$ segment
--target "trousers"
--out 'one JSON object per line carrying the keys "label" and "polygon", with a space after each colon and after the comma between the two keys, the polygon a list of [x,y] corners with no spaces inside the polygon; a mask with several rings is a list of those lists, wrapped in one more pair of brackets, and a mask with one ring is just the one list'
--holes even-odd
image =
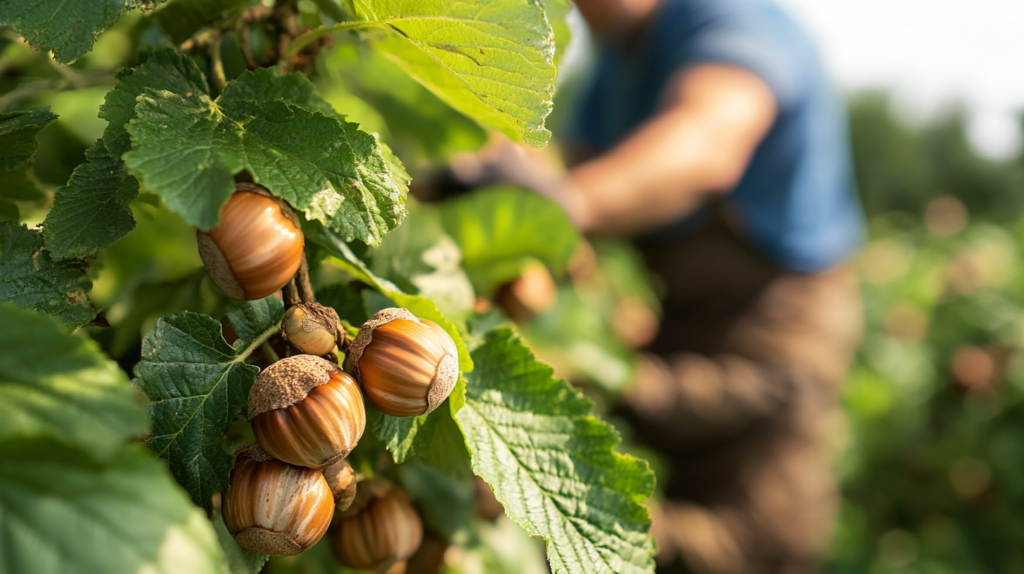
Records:
{"label": "trousers", "polygon": [[670,465],[663,485],[664,499],[652,509],[652,531],[659,545],[658,571],[709,574],[814,573],[829,542],[838,500],[837,485],[830,466],[844,427],[838,396],[861,335],[862,313],[857,276],[849,263],[815,273],[801,274],[785,271],[755,252],[726,222],[717,220],[702,231],[680,240],[638,243],[649,268],[664,285],[663,320],[658,335],[644,355],[635,381],[624,393],[616,413],[629,421],[639,441],[663,455]]}

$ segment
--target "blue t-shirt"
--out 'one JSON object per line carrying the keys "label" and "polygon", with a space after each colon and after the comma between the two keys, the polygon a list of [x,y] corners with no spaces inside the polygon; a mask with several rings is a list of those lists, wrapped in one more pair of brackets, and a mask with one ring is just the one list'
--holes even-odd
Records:
{"label": "blue t-shirt", "polygon": [[[821,270],[847,259],[856,249],[862,237],[863,218],[856,193],[848,141],[844,108],[830,86],[814,45],[802,29],[776,5],[767,0],[664,0],[659,14],[630,52],[614,45],[602,46],[592,86],[584,97],[573,134],[598,153],[610,149],[657,112],[657,104],[666,83],[680,70],[702,63],[723,63],[741,67],[760,77],[772,91],[778,108],[776,121],[757,150],[739,184],[728,197],[740,216],[744,235],[758,249],[783,268],[800,273]],[[678,235],[693,227],[692,216],[656,233],[661,236]]]}

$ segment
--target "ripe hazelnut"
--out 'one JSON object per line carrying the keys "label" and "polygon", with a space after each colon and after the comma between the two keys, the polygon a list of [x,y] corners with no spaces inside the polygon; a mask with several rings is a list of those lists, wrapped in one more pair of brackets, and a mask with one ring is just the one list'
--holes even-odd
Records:
{"label": "ripe hazelnut", "polygon": [[300,303],[289,308],[281,324],[281,332],[286,341],[302,353],[321,356],[329,353],[343,341],[344,335],[338,315],[332,308],[323,306],[317,303]]}
{"label": "ripe hazelnut", "polygon": [[350,349],[349,362],[360,381],[369,400],[377,409],[388,415],[401,417],[427,414],[441,404],[450,393],[459,377],[458,353],[453,339],[437,324],[429,320],[417,318],[406,309],[388,308],[380,311],[362,326]]}
{"label": "ripe hazelnut", "polygon": [[225,293],[234,298],[254,300],[266,297],[281,289],[295,274],[301,262],[304,239],[298,219],[286,204],[270,195],[265,188],[251,183],[237,183],[236,190],[223,208],[218,226],[207,232],[197,231],[198,251],[212,279]]}
{"label": "ripe hazelnut", "polygon": [[296,555],[310,548],[326,533],[334,513],[334,501],[328,484],[320,472],[287,464],[273,458],[257,445],[248,445],[239,452],[223,504],[223,516],[226,527],[240,545],[253,552],[276,555]]}
{"label": "ripe hazelnut", "polygon": [[345,460],[341,460],[323,469],[324,476],[333,494],[335,503],[335,512],[343,512],[349,509],[356,497],[357,489],[357,478],[351,466]]}
{"label": "ripe hazelnut", "polygon": [[[331,547],[336,558],[346,567],[377,571],[385,571],[409,559],[420,545],[423,535],[422,523],[418,515],[411,505],[405,492],[392,484],[381,479],[366,482],[378,483],[365,489],[376,491],[379,495],[372,498],[357,514],[342,519],[337,529],[331,536]],[[364,489],[362,483],[359,488],[361,493]]]}
{"label": "ripe hazelnut", "polygon": [[366,417],[362,396],[356,381],[330,361],[311,355],[296,355],[277,362],[260,373],[250,392],[248,399],[248,416],[259,444],[276,458],[290,464],[319,469],[324,468],[346,457],[357,444],[365,429]]}
{"label": "ripe hazelnut", "polygon": [[557,287],[550,273],[542,263],[534,261],[525,266],[519,277],[501,287],[495,295],[495,302],[505,313],[508,317],[518,324],[528,323],[533,317],[550,309],[555,305],[557,298]]}

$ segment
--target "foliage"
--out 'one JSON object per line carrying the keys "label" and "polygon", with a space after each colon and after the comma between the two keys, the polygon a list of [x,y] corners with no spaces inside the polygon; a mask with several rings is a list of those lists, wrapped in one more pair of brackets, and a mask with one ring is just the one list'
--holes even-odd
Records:
{"label": "foliage", "polygon": [[[482,301],[533,261],[564,277],[581,240],[556,205],[522,190],[490,190],[444,205],[424,205],[408,197],[412,171],[482,145],[491,129],[534,146],[546,145],[558,58],[567,41],[566,3],[507,0],[480,2],[356,0],[202,2],[197,0],[68,2],[10,0],[0,3],[0,19],[28,41],[7,43],[0,85],[0,171],[0,460],[0,572],[252,572],[337,568],[321,544],[294,560],[270,560],[242,549],[226,530],[219,509],[238,445],[254,440],[246,417],[247,395],[258,373],[287,351],[279,332],[284,306],[279,296],[241,303],[230,300],[213,285],[196,256],[195,231],[213,229],[238,180],[259,183],[294,208],[303,228],[309,273],[295,279],[337,310],[350,334],[378,309],[398,305],[439,324],[456,342],[461,378],[447,401],[429,415],[395,419],[367,406],[369,427],[350,460],[362,475],[386,474],[410,492],[430,532],[464,548],[467,572],[504,563],[543,572],[532,536],[543,537],[554,572],[651,572],[654,548],[644,503],[655,481],[645,462],[617,453],[619,434],[595,416],[594,405],[538,361],[501,313],[480,314]],[[474,472],[490,482],[511,519],[488,525],[475,517]],[[499,535],[520,548],[512,558]]]}

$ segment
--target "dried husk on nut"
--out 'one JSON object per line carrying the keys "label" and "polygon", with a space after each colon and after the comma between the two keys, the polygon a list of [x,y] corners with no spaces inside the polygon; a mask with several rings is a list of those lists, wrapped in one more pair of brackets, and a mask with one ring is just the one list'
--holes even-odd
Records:
{"label": "dried husk on nut", "polygon": [[[438,407],[448,396],[458,380],[459,372],[457,349],[451,337],[438,325],[431,321],[418,318],[405,308],[387,308],[376,313],[370,320],[363,324],[349,349],[348,364],[360,380],[369,399],[383,412],[397,416],[411,416],[428,414]],[[372,381],[365,377],[362,361],[374,342],[374,334],[396,321],[412,323],[422,327],[419,335],[411,336],[437,337],[443,339],[442,349],[436,357],[427,381],[422,381],[425,386],[422,411],[403,413],[391,412],[375,395]],[[417,346],[425,349],[431,345],[425,345],[423,341],[407,340],[408,351]],[[400,393],[384,393],[391,397],[399,397]],[[411,373],[402,373],[403,377]]]}
{"label": "dried husk on nut", "polygon": [[324,476],[333,494],[335,503],[335,512],[344,512],[351,507],[356,497],[358,489],[357,484],[357,477],[351,466],[346,461],[341,460],[323,469]]}
{"label": "dried husk on nut", "polygon": [[320,357],[309,355],[296,355],[281,360],[271,365],[259,374],[249,393],[247,417],[249,422],[258,415],[271,410],[284,408],[298,403],[307,397],[312,389],[329,381],[332,373],[342,371],[337,365]]}
{"label": "dried husk on nut", "polygon": [[345,338],[345,332],[341,327],[340,320],[334,309],[319,304],[315,303],[301,303],[293,306],[289,309],[281,323],[281,332],[284,339],[294,347],[303,353],[315,355],[325,355],[332,351],[336,346],[340,348]]}
{"label": "dried husk on nut", "polygon": [[366,413],[362,393],[356,380],[331,362],[312,355],[297,355],[279,361],[260,374],[249,395],[249,419],[258,442],[273,456],[290,464],[318,469],[326,468],[347,456],[362,437],[366,423]]}
{"label": "dried husk on nut", "polygon": [[319,472],[290,465],[275,459],[257,445],[248,445],[239,451],[228,489],[222,503],[225,526],[240,545],[256,553],[279,555],[296,555],[314,545],[326,532],[334,512],[334,501],[325,479]]}

